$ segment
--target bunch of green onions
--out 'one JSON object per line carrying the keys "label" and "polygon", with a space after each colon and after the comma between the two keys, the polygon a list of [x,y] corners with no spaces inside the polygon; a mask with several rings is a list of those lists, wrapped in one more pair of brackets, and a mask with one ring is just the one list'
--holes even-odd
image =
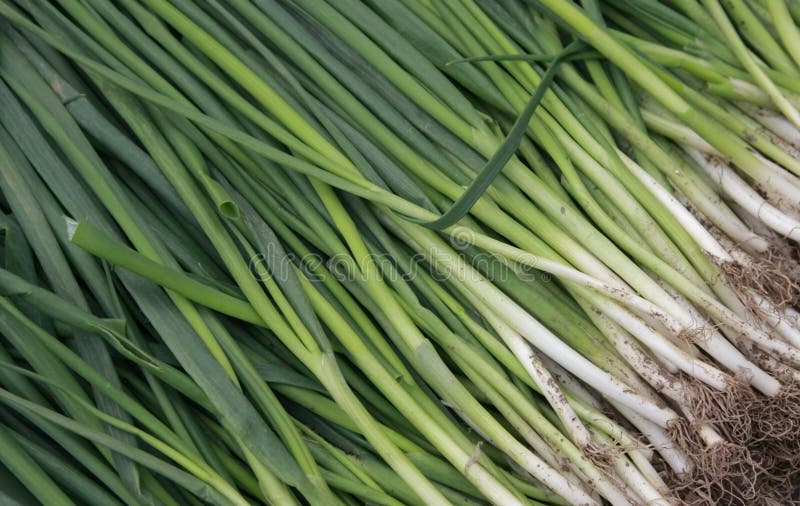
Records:
{"label": "bunch of green onions", "polygon": [[0,463],[0,503],[62,505],[472,505],[571,505],[784,504],[800,502],[800,263],[800,4],[774,0],[0,0]]}

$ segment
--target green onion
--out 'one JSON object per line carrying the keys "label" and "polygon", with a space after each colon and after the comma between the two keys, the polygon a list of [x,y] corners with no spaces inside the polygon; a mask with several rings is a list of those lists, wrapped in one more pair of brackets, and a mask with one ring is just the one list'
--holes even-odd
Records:
{"label": "green onion", "polygon": [[12,505],[28,495],[46,504],[514,505],[773,504],[796,499],[800,362],[800,268],[795,252],[800,236],[800,11],[782,0],[255,0],[0,1],[0,403],[0,451],[6,464],[0,496]]}

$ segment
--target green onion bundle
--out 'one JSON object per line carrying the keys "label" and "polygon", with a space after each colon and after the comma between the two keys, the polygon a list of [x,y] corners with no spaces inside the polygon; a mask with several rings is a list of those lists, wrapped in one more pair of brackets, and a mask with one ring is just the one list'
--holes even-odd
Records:
{"label": "green onion bundle", "polygon": [[0,503],[57,505],[401,505],[562,505],[800,504],[800,319],[800,86],[800,7],[776,0],[0,0],[0,404]]}

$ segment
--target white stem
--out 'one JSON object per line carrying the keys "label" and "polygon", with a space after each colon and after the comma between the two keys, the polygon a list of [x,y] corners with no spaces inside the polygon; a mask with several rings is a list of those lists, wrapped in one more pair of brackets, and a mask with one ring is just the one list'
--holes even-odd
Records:
{"label": "white stem", "polygon": [[479,310],[489,324],[493,328],[516,357],[555,412],[564,425],[576,445],[580,448],[588,445],[591,441],[591,436],[560,389],[558,384],[526,340],[507,325],[489,308],[480,300],[468,291],[465,295],[472,305]]}
{"label": "white stem", "polygon": [[797,178],[781,166],[759,154],[755,154],[757,158],[762,161],[770,175],[766,178],[769,183],[769,187],[764,190],[767,192],[767,197],[772,199],[774,204],[784,212],[798,220],[800,199],[800,183]]}
{"label": "white stem", "polygon": [[686,373],[719,390],[724,390],[728,385],[729,381],[727,375],[715,367],[690,355],[659,334],[643,321],[613,303],[602,304],[602,311],[644,344],[655,354],[663,357]]}
{"label": "white stem", "polygon": [[670,502],[654,487],[625,456],[621,456],[615,460],[614,465],[617,473],[630,488],[640,499],[642,504],[657,506],[672,506]]}
{"label": "white stem", "polygon": [[787,307],[784,312],[785,312],[786,318],[787,323],[791,325],[794,328],[800,328],[800,312],[791,307]]}
{"label": "white stem", "polygon": [[722,436],[713,429],[710,425],[705,424],[700,427],[699,433],[705,444],[709,447],[713,446],[713,445],[722,443],[726,440]]}
{"label": "white stem", "polygon": [[[657,279],[657,283],[673,299],[675,304],[681,308],[684,314],[689,315],[683,319],[692,322],[689,327],[685,323],[680,327],[685,329],[688,334],[698,329],[698,322],[704,322],[705,318],[700,315],[695,308],[670,285],[661,279]],[[701,351],[694,345],[686,346],[690,343],[686,339],[686,335],[677,335],[669,328],[664,328],[666,337],[672,339],[674,343],[696,358],[702,355]]]}
{"label": "white stem", "polygon": [[800,349],[793,346],[743,321],[732,315],[731,321],[726,321],[722,325],[731,331],[738,333],[753,343],[760,348],[777,356],[782,360],[796,365],[800,365]]}
{"label": "white stem", "polygon": [[599,431],[615,440],[625,447],[630,448],[629,453],[634,453],[646,461],[652,460],[653,452],[646,448],[638,448],[638,441],[621,426],[600,412],[602,406],[588,389],[568,372],[546,355],[542,355],[541,360],[566,391],[572,395],[583,400],[588,405],[593,407],[596,411],[587,417],[585,412],[583,418],[589,422],[594,430]]}
{"label": "white stem", "polygon": [[[704,321],[694,309],[692,313],[668,295],[661,297],[660,301],[670,306],[666,311],[659,308],[648,301],[634,294],[626,287],[610,286],[581,272],[558,263],[531,254],[502,242],[483,235],[476,234],[470,229],[463,227],[453,227],[450,231],[456,238],[475,245],[515,262],[546,271],[563,278],[594,289],[644,314],[657,318],[669,329],[695,329],[698,323]],[[749,370],[752,383],[755,387],[769,395],[774,395],[780,387],[780,384],[749,361],[716,331],[709,331],[700,345],[730,370],[737,373],[743,370]],[[658,287],[662,294],[664,288]]]}
{"label": "white stem", "polygon": [[[578,448],[585,448],[592,443],[592,436],[572,408],[568,401],[561,391],[558,384],[532,348],[524,339],[472,295],[471,301],[486,319],[489,324],[498,334],[509,347],[521,363],[564,425],[568,433]],[[622,493],[617,487],[597,470],[593,469],[593,473],[590,478],[594,485],[604,496],[615,504],[627,502]]]}
{"label": "white stem", "polygon": [[[531,376],[544,391],[555,390],[550,394],[544,393],[564,423],[571,419],[577,420],[573,412],[559,413],[561,407],[568,407],[567,402],[556,385],[547,386],[552,378],[542,364],[537,367],[535,354],[529,357],[530,366],[525,359],[531,349],[518,334],[492,314],[492,310],[484,313],[491,326],[495,329],[526,367]],[[625,457],[616,457],[615,462],[615,468],[618,473],[637,495],[649,504],[669,504],[647,479],[638,472],[636,468],[631,466]],[[574,433],[577,429],[582,435],[586,430],[583,426],[570,428],[570,424],[567,424],[568,432]],[[586,444],[590,439],[589,433],[585,432]],[[614,486],[610,484],[603,486]]]}
{"label": "white stem", "polygon": [[[656,368],[651,368],[642,369],[640,373],[655,390],[677,403],[688,417],[691,417],[690,410],[687,409],[688,401],[685,391],[680,386],[676,385],[674,380],[665,376]],[[700,427],[700,433],[706,436],[714,433],[713,429],[705,424]]]}
{"label": "white stem", "polygon": [[557,363],[545,355],[540,357],[545,366],[554,376],[563,387],[572,395],[587,405],[597,410],[601,410],[601,405],[597,398],[581,383],[577,380],[569,372],[565,370]]}
{"label": "white stem", "polygon": [[[736,202],[730,199],[727,199],[728,206],[753,232],[761,237],[766,241],[770,241],[780,237],[777,233],[760,220],[757,216],[752,215]],[[770,247],[768,244],[768,247],[760,251],[762,253],[767,251]],[[722,193],[721,189],[718,190]]]}
{"label": "white stem", "polygon": [[676,413],[666,406],[658,406],[635,392],[629,386],[596,366],[561,340],[500,290],[484,278],[461,258],[442,248],[444,244],[441,240],[429,233],[422,233],[415,236],[420,244],[425,247],[435,265],[454,276],[460,289],[469,291],[479,299],[498,316],[502,318],[507,324],[537,348],[558,362],[568,370],[604,394],[640,412],[644,416],[665,427],[669,421],[677,417]]}
{"label": "white stem", "polygon": [[683,147],[706,173],[719,184],[722,190],[728,197],[736,202],[750,214],[758,218],[771,229],[784,236],[800,242],[800,223],[785,214],[764,199],[737,174],[732,170],[719,158],[709,157],[693,148]]}
{"label": "white stem", "polygon": [[788,343],[797,348],[800,348],[800,330],[792,326],[787,320],[787,313],[777,308],[766,299],[752,290],[748,292],[760,311],[761,317],[785,339]]}
{"label": "white stem", "polygon": [[481,430],[480,426],[455,405],[444,403],[451,409],[469,426],[484,439],[501,450],[512,460],[528,473],[565,499],[576,504],[585,505],[600,506],[589,495],[585,490],[573,483],[565,476],[549,465],[541,458],[508,434],[502,436],[503,441],[491,438]]}
{"label": "white stem", "polygon": [[665,188],[637,163],[631,159],[621,151],[617,150],[618,154],[625,164],[637,179],[647,187],[653,194],[670,212],[673,216],[693,238],[703,250],[710,254],[721,257],[725,256],[726,252],[719,243],[697,219]]}
{"label": "white stem", "polygon": [[657,471],[649,461],[643,458],[643,456],[638,452],[629,452],[628,455],[631,460],[636,466],[642,474],[657,490],[663,494],[669,494],[670,490]]}
{"label": "white stem", "polygon": [[681,451],[677,449],[663,428],[645,419],[626,407],[612,401],[611,404],[633,425],[638,429],[647,441],[649,441],[653,448],[664,460],[675,473],[682,474],[690,472],[695,467],[690,458]]}
{"label": "white stem", "polygon": [[[770,354],[754,347],[748,351],[753,362],[759,365],[759,367],[768,372],[775,377],[787,383],[800,383],[800,371],[783,363]],[[742,342],[737,345],[743,346]]]}
{"label": "white stem", "polygon": [[564,471],[564,466],[573,464],[563,453],[559,453],[548,444],[525,420],[509,402],[481,376],[476,373],[473,380],[478,388],[490,396],[492,402],[498,410],[531,447],[540,456],[554,469],[558,469],[565,477],[579,487],[581,482],[576,476]]}
{"label": "white stem", "polygon": [[[719,241],[722,234],[728,237],[744,248],[755,253],[762,253],[768,250],[770,246],[769,242],[748,226],[735,212],[732,208],[723,201],[722,197],[712,183],[709,187],[709,191],[714,193],[709,195],[702,191],[698,190],[693,191],[691,196],[676,190],[677,198],[683,202],[685,206],[692,206],[696,214],[702,219],[708,220],[713,226],[708,231]],[[686,163],[693,163],[686,154]]]}
{"label": "white stem", "polygon": [[800,159],[800,150],[797,149],[800,144],[800,130],[782,116],[769,109],[761,107],[745,102],[736,102],[736,106],[742,110],[755,121],[759,123],[768,129],[786,143],[781,146],[794,157]]}

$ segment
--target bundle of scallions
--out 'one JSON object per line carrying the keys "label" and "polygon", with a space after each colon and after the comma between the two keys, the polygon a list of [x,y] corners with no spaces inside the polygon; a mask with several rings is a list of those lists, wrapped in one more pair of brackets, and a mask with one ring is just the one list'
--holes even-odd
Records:
{"label": "bundle of scallions", "polygon": [[0,0],[0,505],[68,505],[555,505],[800,504],[800,7],[795,0]]}

